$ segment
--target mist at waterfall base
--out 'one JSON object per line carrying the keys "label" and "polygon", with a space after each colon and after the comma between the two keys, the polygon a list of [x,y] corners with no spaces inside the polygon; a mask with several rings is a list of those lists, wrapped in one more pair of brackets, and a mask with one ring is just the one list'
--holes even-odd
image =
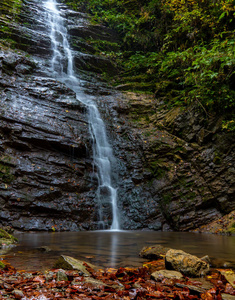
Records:
{"label": "mist at waterfall base", "polygon": [[[58,80],[64,83],[76,93],[77,99],[87,106],[90,134],[92,139],[93,148],[94,174],[97,178],[98,184],[97,194],[98,206],[98,229],[105,229],[118,230],[120,229],[118,217],[117,202],[117,190],[114,186],[112,178],[112,163],[114,160],[112,149],[107,138],[105,125],[101,117],[95,102],[95,97],[84,93],[82,90],[81,81],[75,73],[73,62],[73,55],[69,45],[67,34],[67,30],[64,24],[64,18],[60,15],[60,11],[58,10],[56,0],[46,0],[45,5],[49,21],[48,26],[50,30],[50,36],[53,53],[50,71],[51,75]],[[112,223],[110,228],[109,219],[112,219]],[[110,210],[112,214],[110,217]]]}
{"label": "mist at waterfall base", "polygon": [[[175,249],[180,249],[200,257],[208,254],[214,266],[219,267],[231,267],[235,268],[235,236],[223,236],[204,234],[172,232],[134,231],[102,231],[84,232],[68,232],[20,233],[16,236],[19,240],[19,245],[11,250],[7,258],[10,263],[18,269],[31,270],[44,270],[52,268],[60,255],[67,255],[94,264],[103,268],[108,267],[141,267],[146,260],[139,257],[139,253],[143,247],[158,244]],[[48,252],[42,250],[49,249]]]}

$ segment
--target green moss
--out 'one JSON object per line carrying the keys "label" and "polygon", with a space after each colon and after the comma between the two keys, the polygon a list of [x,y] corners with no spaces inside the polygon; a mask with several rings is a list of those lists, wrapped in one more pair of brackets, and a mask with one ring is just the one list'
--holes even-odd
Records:
{"label": "green moss", "polygon": [[7,165],[3,163],[0,163],[0,177],[2,181],[2,182],[7,183],[12,183],[10,182],[14,181],[15,177],[12,173],[11,175],[11,170],[12,168]]}
{"label": "green moss", "polygon": [[162,197],[162,203],[165,205],[169,204],[171,201],[171,195],[169,194],[163,194]]}
{"label": "green moss", "polygon": [[5,264],[4,263],[0,261],[0,269],[4,269],[5,268]]}
{"label": "green moss", "polygon": [[158,179],[163,178],[166,173],[167,170],[166,167],[163,167],[162,164],[161,160],[157,160],[150,162],[148,165],[149,168],[154,177],[154,178]]}
{"label": "green moss", "polygon": [[19,18],[19,15],[21,11],[22,4],[22,0],[6,0],[8,1],[3,0],[1,4],[0,5],[3,12],[2,16],[4,16],[10,13],[11,14],[14,16]]}
{"label": "green moss", "polygon": [[216,152],[213,159],[213,163],[215,163],[217,165],[221,164],[222,160],[221,155],[217,152]]}
{"label": "green moss", "polygon": [[1,41],[0,45],[3,44],[3,45],[12,49],[15,49],[17,45],[17,42],[10,38],[5,38],[1,39]]}
{"label": "green moss", "polygon": [[167,221],[168,220],[169,222],[173,221],[171,219],[171,217],[169,209],[169,205],[171,201],[172,198],[170,193],[164,193],[166,194],[162,194],[161,197],[159,204],[161,211],[165,217]]}
{"label": "green moss", "polygon": [[13,236],[7,232],[3,229],[0,228],[0,238],[8,239],[13,241],[17,241],[17,239]]}
{"label": "green moss", "polygon": [[98,53],[103,52],[105,55],[110,56],[113,52],[113,51],[117,52],[118,51],[120,47],[119,47],[118,43],[114,42],[107,41],[105,40],[101,40],[87,39],[86,42],[91,45],[93,46],[93,47],[97,52]]}

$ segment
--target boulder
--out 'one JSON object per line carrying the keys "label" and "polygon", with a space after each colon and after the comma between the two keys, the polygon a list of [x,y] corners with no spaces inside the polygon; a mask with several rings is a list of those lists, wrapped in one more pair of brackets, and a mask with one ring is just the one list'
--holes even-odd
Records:
{"label": "boulder", "polygon": [[173,270],[175,270],[181,272],[185,275],[191,277],[199,277],[205,274],[209,271],[209,264],[197,257],[193,255],[187,253],[181,250],[177,250],[171,249],[166,253],[165,259],[165,263],[166,269]]}
{"label": "boulder", "polygon": [[164,247],[160,245],[155,245],[151,246],[143,247],[139,255],[144,258],[151,259],[160,259],[164,257],[165,257],[166,253],[170,248]]}
{"label": "boulder", "polygon": [[219,269],[220,272],[234,289],[235,289],[235,274],[233,270],[229,269],[226,270],[225,268],[225,270],[221,269]]}
{"label": "boulder", "polygon": [[63,255],[61,255],[61,256],[55,264],[55,265],[56,268],[60,268],[70,270],[74,269],[79,271],[83,274],[81,275],[90,276],[91,274],[87,269],[87,264],[90,268],[94,269],[98,269],[95,266],[87,262],[81,261],[69,256]]}

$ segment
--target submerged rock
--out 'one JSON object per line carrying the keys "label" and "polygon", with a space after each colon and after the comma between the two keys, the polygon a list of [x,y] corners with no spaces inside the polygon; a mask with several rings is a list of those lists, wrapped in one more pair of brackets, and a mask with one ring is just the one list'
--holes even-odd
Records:
{"label": "submerged rock", "polygon": [[159,259],[164,258],[168,250],[170,250],[170,248],[164,247],[160,245],[156,245],[152,246],[149,246],[143,247],[139,255],[144,258],[155,260],[155,259]]}

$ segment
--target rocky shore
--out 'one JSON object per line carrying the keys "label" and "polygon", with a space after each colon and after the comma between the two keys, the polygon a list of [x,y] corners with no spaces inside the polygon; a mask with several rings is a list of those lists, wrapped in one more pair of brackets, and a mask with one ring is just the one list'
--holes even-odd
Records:
{"label": "rocky shore", "polygon": [[127,299],[125,300],[137,299],[141,300],[148,299],[206,299],[204,300],[219,299],[230,300],[235,299],[235,274],[232,269],[210,269],[209,258],[205,257],[201,259],[180,250],[168,249],[158,245],[142,248],[140,255],[148,260],[139,268],[133,268],[129,267],[116,269],[110,268],[104,269],[65,255],[62,255],[55,265],[55,269],[39,272],[38,271],[28,272],[21,270],[16,270],[6,262],[1,263],[0,272],[0,291],[1,299],[45,300],[54,299]]}

